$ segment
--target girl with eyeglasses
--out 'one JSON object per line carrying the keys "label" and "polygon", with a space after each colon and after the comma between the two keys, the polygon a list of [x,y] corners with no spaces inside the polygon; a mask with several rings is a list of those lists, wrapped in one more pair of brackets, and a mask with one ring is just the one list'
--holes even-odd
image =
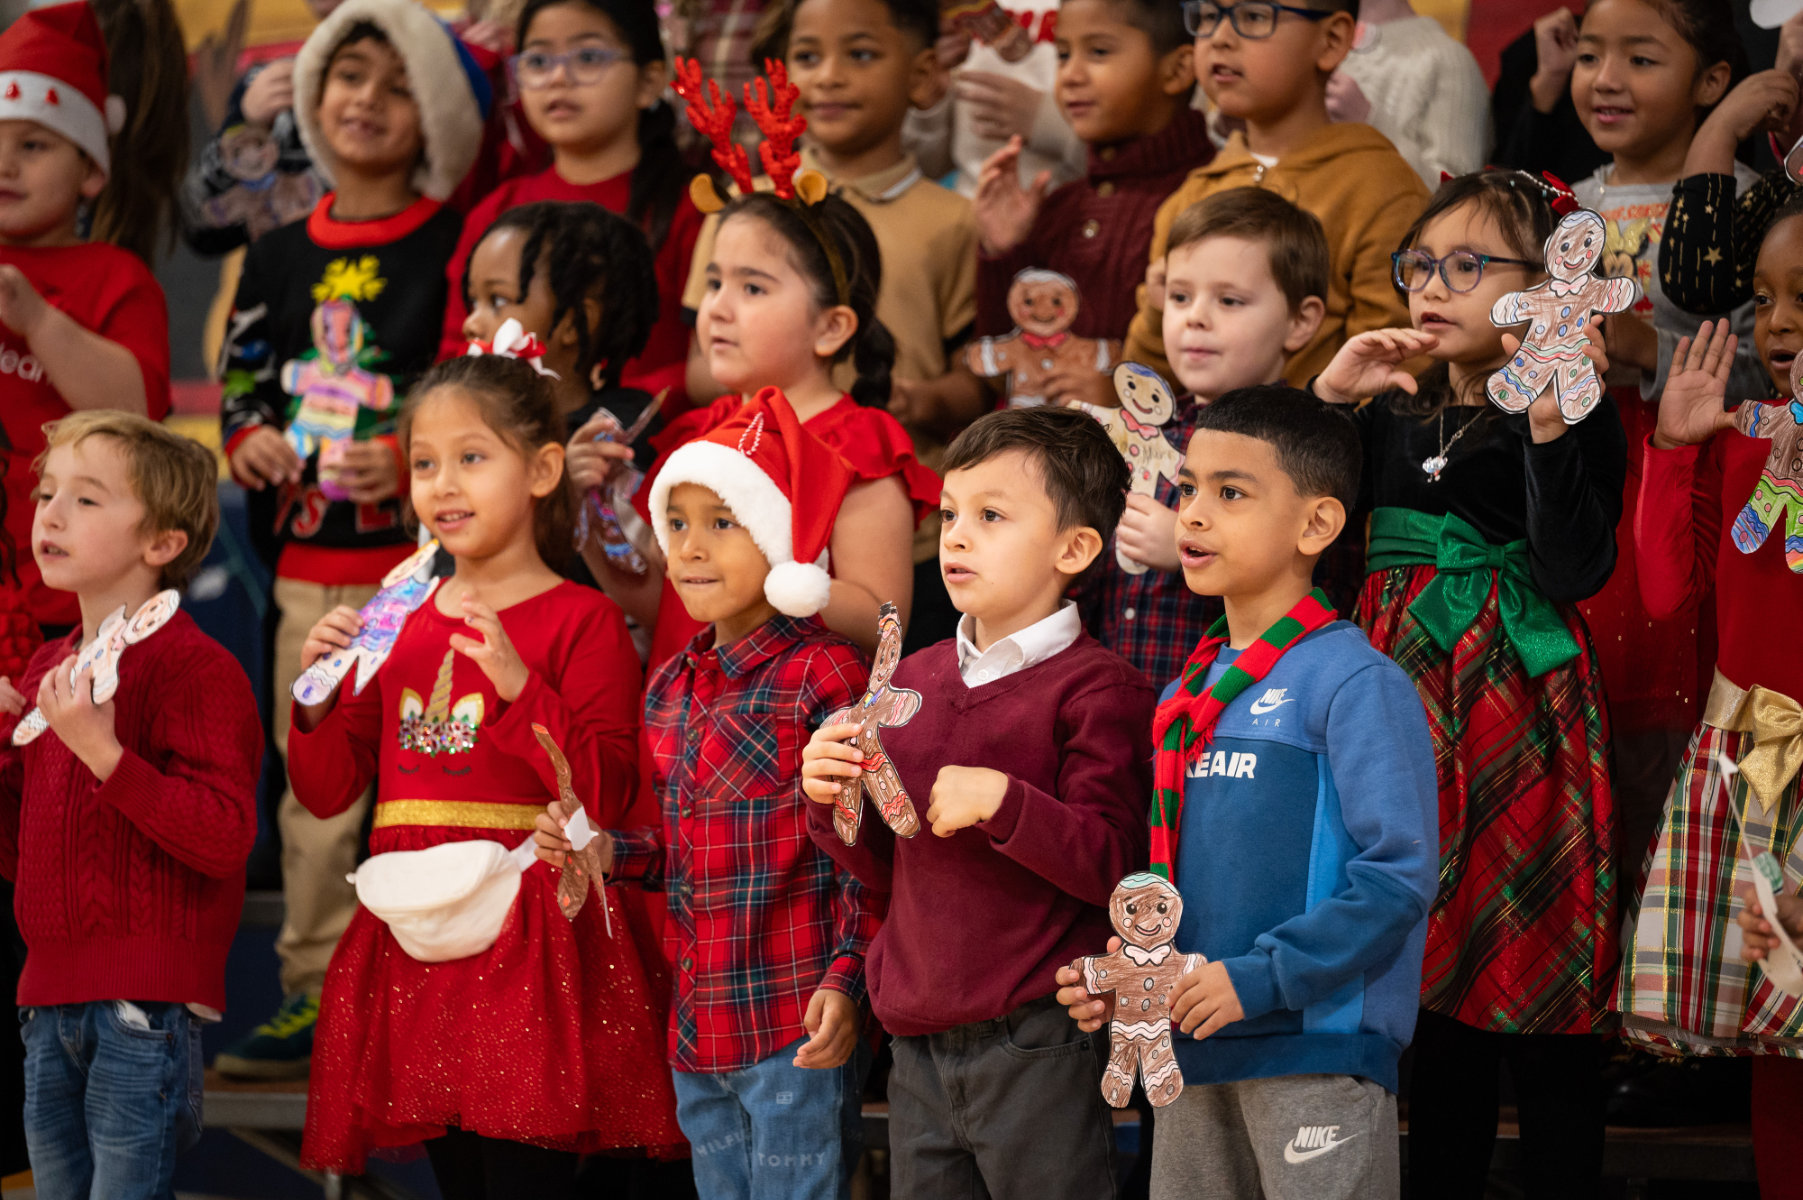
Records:
{"label": "girl with eyeglasses", "polygon": [[1487,378],[1513,354],[1514,338],[1489,320],[1498,299],[1543,281],[1542,245],[1557,222],[1546,183],[1516,171],[1485,171],[1448,181],[1413,225],[1393,261],[1396,286],[1407,295],[1412,328],[1367,332],[1351,339],[1314,384],[1318,396],[1340,404],[1374,397],[1356,416],[1367,446],[1362,502],[1371,509],[1368,573],[1354,618],[1416,681],[1434,735],[1441,803],[1441,888],[1431,911],[1410,1096],[1409,1176],[1414,1193],[1439,1199],[1482,1196],[1497,1124],[1499,1067],[1508,1063],[1519,1105],[1528,1195],[1593,1195],[1601,1171],[1603,1112],[1600,1070],[1618,957],[1618,912],[1608,722],[1596,653],[1576,604],[1602,588],[1614,566],[1627,446],[1614,404],[1608,397],[1581,423],[1567,426],[1550,392],[1521,414],[1505,414],[1486,399]]}
{"label": "girl with eyeglasses", "polygon": [[690,175],[675,143],[675,110],[662,97],[669,75],[653,0],[528,0],[517,26],[518,51],[509,63],[511,81],[528,125],[550,148],[553,161],[547,170],[505,181],[471,211],[448,270],[450,288],[440,350],[441,358],[463,353],[466,310],[462,286],[469,255],[501,212],[533,201],[591,201],[626,218],[646,233],[656,260],[657,316],[644,350],[627,365],[620,382],[653,395],[667,387],[672,389],[661,412],[667,420],[690,408],[683,384],[690,335],[679,304],[703,218],[687,195]]}

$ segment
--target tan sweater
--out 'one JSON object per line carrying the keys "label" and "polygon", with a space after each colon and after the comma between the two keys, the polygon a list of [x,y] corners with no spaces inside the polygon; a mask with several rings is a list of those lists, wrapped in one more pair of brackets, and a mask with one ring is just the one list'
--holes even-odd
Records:
{"label": "tan sweater", "polygon": [[[1298,386],[1322,370],[1349,336],[1369,329],[1408,325],[1407,303],[1393,286],[1391,255],[1427,200],[1428,192],[1421,179],[1384,136],[1364,124],[1328,124],[1272,166],[1266,167],[1249,153],[1242,134],[1236,133],[1212,162],[1192,172],[1160,208],[1154,220],[1151,262],[1162,261],[1171,223],[1187,207],[1219,191],[1246,185],[1273,189],[1321,220],[1328,241],[1330,273],[1325,317],[1315,337],[1289,360],[1285,375]],[[1141,284],[1139,312],[1129,328],[1122,357],[1148,365],[1170,377],[1162,341],[1162,310],[1151,305]]]}

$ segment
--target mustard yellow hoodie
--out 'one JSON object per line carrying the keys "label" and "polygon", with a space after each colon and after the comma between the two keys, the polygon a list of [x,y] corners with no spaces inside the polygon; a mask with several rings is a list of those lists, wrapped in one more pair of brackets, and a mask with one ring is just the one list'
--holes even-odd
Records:
{"label": "mustard yellow hoodie", "polygon": [[[1171,223],[1185,208],[1215,193],[1236,187],[1257,186],[1271,189],[1317,217],[1324,227],[1329,249],[1330,274],[1325,317],[1315,337],[1289,360],[1285,374],[1297,386],[1321,371],[1348,337],[1371,329],[1409,325],[1407,304],[1392,285],[1391,255],[1425,204],[1429,193],[1421,179],[1385,137],[1366,124],[1327,124],[1269,168],[1252,156],[1239,132],[1210,163],[1192,172],[1156,213],[1150,261],[1162,262]],[[1162,310],[1150,305],[1142,284],[1139,311],[1128,332],[1122,357],[1144,363],[1172,379],[1162,344]]]}

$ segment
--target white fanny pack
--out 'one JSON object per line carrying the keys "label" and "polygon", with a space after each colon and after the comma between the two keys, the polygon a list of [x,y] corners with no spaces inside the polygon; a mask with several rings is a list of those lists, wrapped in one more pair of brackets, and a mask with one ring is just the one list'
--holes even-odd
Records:
{"label": "white fanny pack", "polygon": [[417,851],[397,851],[372,856],[350,877],[362,905],[384,921],[404,951],[420,962],[443,962],[481,954],[494,944],[518,894],[523,871],[535,860],[530,836],[512,851],[493,841],[482,839],[447,843]]}

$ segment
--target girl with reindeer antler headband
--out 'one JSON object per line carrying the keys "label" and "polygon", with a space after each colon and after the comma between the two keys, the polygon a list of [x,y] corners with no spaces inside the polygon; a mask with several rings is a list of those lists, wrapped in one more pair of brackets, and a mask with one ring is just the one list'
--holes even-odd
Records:
{"label": "girl with reindeer antler headband", "polygon": [[[939,479],[915,459],[907,433],[884,409],[894,342],[874,313],[881,265],[869,225],[814,172],[800,172],[795,142],[806,122],[793,112],[797,93],[779,62],[769,64],[769,79],[747,88],[747,108],[765,137],[758,154],[772,181],[771,191],[755,191],[748,153],[727,139],[738,107],[691,62],[679,62],[676,86],[697,128],[715,141],[714,156],[738,194],[729,200],[703,175],[690,188],[696,203],[721,215],[695,331],[711,371],[729,394],[672,422],[656,442],[661,455],[638,495],[643,508],[669,453],[721,425],[762,389],[776,389],[807,429],[852,464],[857,479],[837,513],[829,546],[832,598],[819,615],[830,628],[875,651],[880,602],[895,601],[906,618],[912,587],[911,542],[915,524],[939,499]],[[642,577],[609,568],[599,576],[603,587],[643,624],[653,627],[651,669],[685,646],[703,626],[690,618],[664,576],[665,560],[654,543],[637,547],[654,569]],[[849,394],[833,382],[833,367],[849,358],[859,375]]]}

